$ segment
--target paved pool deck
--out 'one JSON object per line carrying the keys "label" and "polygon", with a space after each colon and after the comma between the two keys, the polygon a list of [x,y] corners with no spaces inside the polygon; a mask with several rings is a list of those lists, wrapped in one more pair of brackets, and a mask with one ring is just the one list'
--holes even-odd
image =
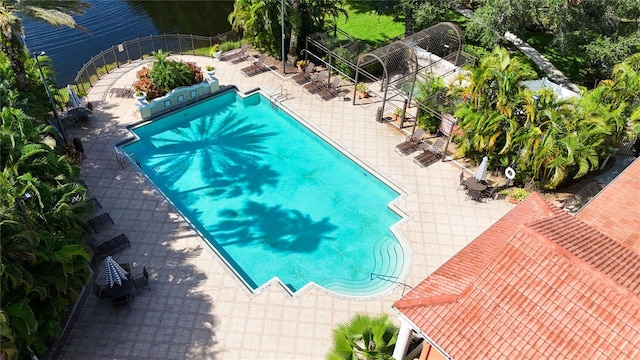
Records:
{"label": "paved pool deck", "polygon": [[[150,288],[134,299],[131,313],[126,307],[116,308],[90,294],[80,305],[77,316],[59,350],[60,359],[323,359],[332,346],[332,329],[339,323],[348,321],[355,313],[381,314],[386,312],[397,322],[390,305],[403,296],[403,286],[374,298],[363,299],[332,295],[318,288],[307,289],[293,298],[278,286],[270,286],[259,294],[252,294],[218,257],[180,214],[134,166],[120,166],[112,145],[129,136],[126,126],[141,120],[133,99],[110,96],[112,88],[132,86],[136,71],[149,63],[142,60],[121,67],[100,79],[90,90],[87,99],[93,103],[95,116],[87,129],[68,128],[69,137],[81,137],[87,158],[82,165],[81,178],[88,184],[89,194],[101,201],[103,213],[108,211],[116,224],[95,235],[100,242],[125,232],[133,245],[113,256],[118,262],[130,262],[133,274],[140,274],[144,265],[150,271]],[[247,78],[240,71],[248,62],[234,64],[196,56],[179,56],[183,61],[194,62],[203,67],[210,64],[216,65],[216,76],[222,85],[236,85],[241,92],[259,87],[270,93],[281,85],[292,95],[281,104],[301,116],[340,146],[400,188],[405,194],[394,204],[409,216],[398,228],[408,245],[409,263],[401,282],[413,287],[515,206],[501,200],[479,203],[465,199],[465,191],[457,190],[461,168],[453,161],[439,162],[422,169],[412,162],[414,156],[401,157],[393,149],[407,135],[389,124],[376,122],[375,117],[378,104],[357,105],[335,98],[327,102],[302,91],[302,87],[269,71]]]}

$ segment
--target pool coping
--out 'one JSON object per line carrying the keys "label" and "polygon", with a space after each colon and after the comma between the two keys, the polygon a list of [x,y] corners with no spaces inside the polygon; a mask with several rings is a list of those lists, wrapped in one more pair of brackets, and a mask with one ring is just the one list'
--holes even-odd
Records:
{"label": "pool coping", "polygon": [[[234,85],[223,86],[217,91],[171,108],[146,119],[140,120],[125,126],[130,137],[114,141],[110,144],[121,167],[126,164],[144,177],[162,196],[171,207],[188,223],[191,228],[224,264],[230,274],[237,278],[251,297],[257,297],[274,285],[294,299],[314,289],[326,294],[342,299],[367,301],[386,297],[394,293],[399,289],[409,287],[403,281],[408,274],[413,254],[412,249],[401,228],[412,218],[397,205],[407,197],[407,192],[400,186],[379,172],[371,165],[367,163],[349,150],[332,139],[320,129],[304,119],[304,117],[285,105],[281,101],[271,100],[271,95],[259,87],[243,92]],[[402,248],[404,261],[402,269],[394,284],[375,294],[362,296],[342,294],[326,288],[312,281],[293,292],[277,275],[273,277],[254,289],[232,265],[207,238],[153,181],[140,167],[136,159],[132,159],[121,147],[140,140],[139,136],[131,130],[148,124],[182,110],[186,107],[195,105],[232,91],[244,99],[258,93],[281,109],[285,111],[299,123],[349,159],[368,172],[400,195],[387,204],[388,208],[399,216],[400,220],[391,225],[389,229]]]}

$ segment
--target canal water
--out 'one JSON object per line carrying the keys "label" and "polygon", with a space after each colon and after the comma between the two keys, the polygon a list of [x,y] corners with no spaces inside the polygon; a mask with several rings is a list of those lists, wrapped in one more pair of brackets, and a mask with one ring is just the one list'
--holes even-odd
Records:
{"label": "canal water", "polygon": [[25,41],[30,53],[45,51],[52,61],[56,72],[56,82],[59,87],[71,83],[80,69],[91,57],[112,46],[126,41],[151,35],[177,33],[210,36],[229,31],[231,27],[227,19],[233,8],[233,1],[187,1],[145,0],[141,1],[123,0],[84,0],[93,6],[82,16],[74,17],[77,23],[90,31],[90,33],[64,27],[56,28],[39,21],[24,18]]}

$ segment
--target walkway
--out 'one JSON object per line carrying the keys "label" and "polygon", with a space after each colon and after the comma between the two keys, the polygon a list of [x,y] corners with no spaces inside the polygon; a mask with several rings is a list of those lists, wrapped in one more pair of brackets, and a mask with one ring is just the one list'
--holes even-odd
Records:
{"label": "walkway", "polygon": [[[150,284],[152,289],[135,298],[130,313],[126,307],[117,309],[106,303],[100,304],[93,294],[87,296],[61,350],[59,359],[321,359],[331,349],[331,330],[339,323],[347,321],[356,313],[389,314],[396,319],[390,305],[403,295],[402,288],[372,299],[358,299],[332,295],[315,287],[292,298],[276,285],[259,294],[251,294],[203,241],[185,220],[135,167],[120,168],[112,145],[129,135],[125,126],[140,120],[133,99],[109,97],[109,87],[128,87],[135,81],[135,74],[146,62],[140,61],[125,66],[107,75],[92,88],[88,96],[95,106],[95,116],[88,130],[69,129],[70,137],[81,136],[88,159],[83,162],[81,176],[88,186],[90,195],[96,196],[115,221],[115,225],[97,234],[98,240],[105,240],[121,233],[127,234],[133,245],[113,257],[118,261],[131,263],[134,275],[140,273],[145,264],[151,275]],[[222,84],[235,84],[242,92],[258,87],[270,92],[281,85],[294,95],[283,103],[352,154],[393,182],[405,193],[394,203],[411,217],[398,227],[408,243],[409,261],[402,282],[414,286],[477,236],[513,207],[505,201],[482,203],[466,200],[464,192],[457,190],[460,169],[451,162],[439,162],[426,168],[415,166],[412,156],[402,158],[394,152],[394,146],[405,139],[405,135],[390,125],[374,121],[378,104],[353,106],[350,101],[333,100],[322,101],[301,91],[300,87],[269,72],[249,78],[243,76],[239,70],[246,62],[235,65],[203,57],[181,56],[182,60],[195,62],[202,67],[215,62],[217,76]]]}
{"label": "walkway", "polygon": [[[557,68],[543,55],[530,45],[512,33],[507,31],[504,35],[504,38],[512,43],[519,50],[533,61],[540,69],[546,73],[549,79],[555,83],[560,84],[572,91],[580,94],[580,88],[574,84]],[[473,16],[473,11],[469,9],[458,9],[457,11],[465,17],[470,18]]]}

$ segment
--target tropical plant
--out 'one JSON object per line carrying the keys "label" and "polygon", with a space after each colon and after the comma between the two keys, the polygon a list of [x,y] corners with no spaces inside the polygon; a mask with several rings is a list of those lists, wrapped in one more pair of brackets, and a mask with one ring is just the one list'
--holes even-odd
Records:
{"label": "tropical plant", "polygon": [[162,49],[152,53],[154,61],[150,69],[144,67],[136,73],[138,79],[133,86],[134,90],[139,91],[144,91],[147,95],[147,99],[150,100],[164,95],[171,90],[181,86],[188,86],[203,81],[203,77],[201,69],[195,65],[174,61],[168,59],[170,53],[164,51]]}
{"label": "tropical plant", "polygon": [[367,359],[374,360],[392,359],[392,355],[398,334],[398,329],[389,319],[387,315],[382,315],[378,317],[372,317],[361,314],[356,314],[352,320],[347,323],[338,325],[333,331],[333,337],[334,347],[327,356],[327,360],[365,360]]}
{"label": "tropical plant", "polygon": [[89,8],[90,4],[77,0],[59,0],[35,2],[31,1],[29,2],[17,0],[3,0],[0,4],[0,51],[8,57],[11,68],[15,77],[18,90],[25,91],[28,85],[27,76],[24,65],[28,56],[25,50],[23,42],[24,34],[22,20],[18,15],[24,15],[30,18],[44,21],[54,26],[66,26],[74,28],[80,28],[75,21],[72,15],[82,15],[85,9]]}
{"label": "tropical plant", "polygon": [[367,86],[364,82],[358,82],[356,85],[356,90],[364,94],[368,92],[369,90]]}
{"label": "tropical plant", "polygon": [[90,232],[85,223],[89,207],[86,200],[86,189],[72,180],[78,177],[79,169],[69,156],[56,154],[55,142],[50,139],[56,131],[49,125],[39,124],[20,109],[5,107],[0,114],[0,145],[2,150],[0,181],[0,225],[2,229],[0,236],[0,289],[0,327],[0,346],[10,359],[31,358],[32,353],[40,356],[44,355],[51,343],[57,340],[61,332],[65,317],[78,296],[80,290],[89,277],[88,261],[89,257],[82,240]]}
{"label": "tropical plant", "polygon": [[272,35],[282,33],[281,24],[281,13],[284,13],[284,32],[289,41],[285,49],[290,58],[296,58],[301,45],[308,34],[324,31],[329,22],[334,21],[339,14],[346,14],[339,1],[325,0],[288,0],[284,2],[285,6],[281,10],[281,0],[236,0],[234,4],[234,9],[228,18],[233,30],[240,33],[251,42],[254,47],[276,57],[282,57],[282,46],[279,36]]}
{"label": "tropical plant", "polygon": [[561,100],[549,89],[542,89],[535,94],[520,85],[521,80],[528,78],[529,74],[502,50],[494,51],[490,58],[482,58],[476,68],[469,69],[466,76],[466,85],[461,92],[464,102],[458,105],[455,115],[459,120],[458,126],[462,129],[462,134],[454,138],[459,156],[467,156],[476,161],[487,155],[495,168],[511,166],[516,169],[516,182],[525,183],[532,180],[545,188],[554,189],[599,168],[616,144],[626,137],[635,137],[640,128],[636,114],[639,101],[637,97],[640,82],[632,64],[636,63],[636,58],[630,58],[629,62],[616,66],[613,79],[602,82],[596,89],[584,92],[580,98]]}

